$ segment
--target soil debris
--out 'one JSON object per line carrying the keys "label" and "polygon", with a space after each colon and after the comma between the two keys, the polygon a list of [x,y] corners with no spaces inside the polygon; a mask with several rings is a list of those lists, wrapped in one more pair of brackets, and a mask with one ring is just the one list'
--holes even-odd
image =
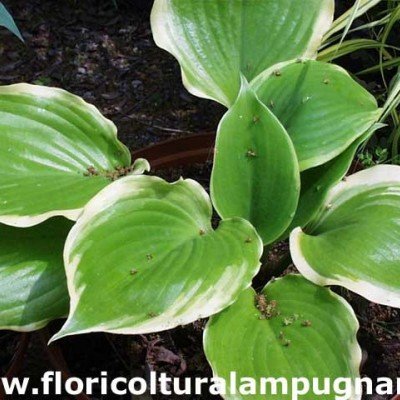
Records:
{"label": "soil debris", "polygon": [[94,166],[89,166],[84,174],[84,176],[92,177],[93,176],[102,176],[112,181],[114,181],[120,178],[128,175],[132,173],[134,168],[132,164],[131,166],[127,167],[124,167],[118,166],[112,171],[102,171],[96,170]]}
{"label": "soil debris", "polygon": [[259,319],[271,319],[279,315],[280,314],[277,308],[277,302],[274,300],[268,301],[265,295],[263,294],[256,294],[255,299],[256,308],[259,310],[260,314]]}

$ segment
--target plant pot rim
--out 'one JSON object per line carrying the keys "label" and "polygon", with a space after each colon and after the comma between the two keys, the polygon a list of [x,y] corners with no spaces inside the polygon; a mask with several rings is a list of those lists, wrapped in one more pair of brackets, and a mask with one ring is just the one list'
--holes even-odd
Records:
{"label": "plant pot rim", "polygon": [[215,141],[215,132],[204,133],[180,138],[169,139],[140,149],[132,152],[133,159],[144,158],[148,160],[153,170],[168,168],[179,167],[190,165],[197,163],[203,163],[213,158]]}

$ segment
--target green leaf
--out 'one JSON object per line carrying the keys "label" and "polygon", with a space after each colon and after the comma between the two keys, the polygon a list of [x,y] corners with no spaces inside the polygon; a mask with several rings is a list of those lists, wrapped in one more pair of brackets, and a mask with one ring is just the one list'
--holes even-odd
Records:
{"label": "green leaf", "polygon": [[304,233],[299,227],[291,233],[290,245],[293,262],[303,275],[315,283],[322,285],[341,285],[355,292],[374,302],[396,307],[400,307],[400,276],[399,271],[400,255],[400,166],[381,165],[354,174],[334,187],[330,192],[322,209]]}
{"label": "green leaf", "polygon": [[251,84],[262,102],[267,105],[285,127],[294,144],[299,162],[301,171],[321,165],[331,160],[340,154],[367,131],[379,118],[381,114],[374,97],[350,77],[346,71],[335,65],[314,61],[284,63],[274,67],[262,73]]}
{"label": "green leaf", "polygon": [[[361,360],[361,351],[356,339],[358,323],[353,311],[345,300],[327,289],[314,285],[298,275],[288,275],[267,285],[258,297],[253,289],[246,290],[232,306],[210,319],[205,331],[204,342],[206,356],[213,369],[214,376],[224,378],[227,382],[228,394],[223,397],[227,400],[238,400],[248,398],[245,394],[240,394],[238,384],[236,396],[231,389],[230,372],[236,371],[238,383],[241,378],[248,377],[258,380],[262,378],[284,378],[288,380],[289,391],[287,395],[281,394],[274,395],[271,390],[271,386],[267,385],[266,396],[261,394],[251,396],[252,399],[292,399],[291,379],[301,377],[308,378],[311,383],[313,378],[329,378],[334,379],[340,377],[356,378],[359,374],[359,367]],[[314,400],[316,396],[311,391],[300,398]],[[335,399],[334,394],[330,395],[324,394],[323,399]]]}
{"label": "green leaf", "polygon": [[214,206],[222,218],[241,217],[251,222],[263,240],[264,244],[271,243],[284,232],[293,218],[297,205],[300,187],[300,178],[297,159],[293,145],[286,131],[275,117],[256,97],[245,83],[236,102],[226,114],[219,125],[216,142],[216,148],[211,181],[211,194]]}
{"label": "green leaf", "polygon": [[321,166],[301,172],[301,188],[299,201],[296,213],[289,227],[281,238],[281,240],[286,239],[294,228],[299,227],[303,228],[308,224],[321,208],[330,189],[344,178],[352,164],[356,153],[360,145],[371,137],[375,131],[383,127],[383,125],[378,123],[373,126],[367,133],[360,138],[341,154],[327,163]]}
{"label": "green leaf", "polygon": [[359,144],[353,145],[343,153],[327,163],[317,167],[308,170],[301,173],[301,187],[300,196],[297,209],[294,217],[281,239],[286,239],[292,230],[297,227],[303,227],[307,225],[312,218],[318,211],[323,204],[329,190],[345,176],[350,167]]}
{"label": "green leaf", "polygon": [[86,202],[108,184],[121,172],[120,167],[127,168],[130,164],[130,155],[128,149],[116,138],[116,128],[112,122],[104,118],[96,108],[84,102],[81,98],[59,89],[23,84],[0,87],[0,222],[10,225],[26,227],[37,224],[52,216],[62,215],[73,220],[77,218]]}
{"label": "green leaf", "polygon": [[218,312],[232,303],[244,289],[250,286],[252,279],[259,269],[262,244],[254,228],[245,220],[238,218],[222,221],[215,232],[211,225],[212,210],[208,195],[199,184],[191,180],[180,180],[171,184],[157,177],[140,176],[122,178],[105,189],[89,202],[67,240],[64,254],[71,305],[69,319],[55,338],[87,332],[103,331],[116,333],[133,334],[157,332],[192,322]]}
{"label": "green leaf", "polygon": [[54,319],[64,317],[68,312],[69,299],[63,262],[63,250],[66,237],[73,223],[63,218],[56,218],[34,227],[22,229],[0,224],[0,329],[23,331],[29,331],[39,329]]}
{"label": "green leaf", "polygon": [[16,24],[15,23],[13,18],[3,4],[0,1],[0,26],[2,26],[9,30],[11,32],[16,36],[23,42],[24,42],[24,40]]}
{"label": "green leaf", "polygon": [[191,93],[198,96],[213,99],[229,107],[236,100],[240,87],[240,74],[244,74],[249,81],[267,68],[277,63],[300,57],[314,57],[324,34],[329,28],[333,19],[334,7],[334,0],[239,0],[225,1],[213,0],[205,1],[183,0],[156,0],[151,14],[151,23],[154,39],[157,45],[171,53],[180,63],[184,84]]}

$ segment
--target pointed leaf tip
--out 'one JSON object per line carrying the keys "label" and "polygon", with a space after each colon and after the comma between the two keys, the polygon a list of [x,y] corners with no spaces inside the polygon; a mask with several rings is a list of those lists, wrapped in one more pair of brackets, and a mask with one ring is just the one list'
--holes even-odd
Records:
{"label": "pointed leaf tip", "polygon": [[[249,286],[260,265],[262,243],[254,228],[245,220],[238,218],[223,220],[215,231],[211,225],[212,210],[208,195],[197,182],[190,180],[180,180],[171,184],[152,176],[135,176],[131,175],[114,182],[91,200],[67,238],[64,255],[71,304],[69,318],[59,334],[53,340],[78,333],[104,331],[125,334],[135,334],[161,331],[192,322],[218,312],[233,302],[242,291]],[[99,297],[99,290],[104,295]]]}
{"label": "pointed leaf tip", "polygon": [[248,220],[255,226],[265,245],[277,239],[287,228],[294,216],[298,202],[300,187],[300,177],[297,159],[293,145],[286,131],[270,110],[260,102],[252,89],[244,82],[237,100],[221,121],[218,128],[215,149],[214,161],[211,180],[211,196],[215,207],[222,219],[237,216]]}

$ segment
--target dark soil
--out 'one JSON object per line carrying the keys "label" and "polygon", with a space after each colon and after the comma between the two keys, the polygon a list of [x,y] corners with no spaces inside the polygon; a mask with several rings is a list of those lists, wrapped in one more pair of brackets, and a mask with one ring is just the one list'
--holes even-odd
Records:
{"label": "dark soil", "polygon": [[6,4],[15,17],[26,41],[25,46],[2,28],[0,32],[0,84],[9,84],[23,81],[51,86],[61,87],[83,97],[87,101],[93,103],[118,126],[120,139],[133,150],[164,139],[214,130],[224,110],[217,104],[191,96],[182,86],[178,65],[171,56],[154,45],[150,31],[148,6],[144,12],[135,7],[136,1],[119,2],[119,9],[114,8],[112,0],[95,1],[78,1],[68,0],[55,2],[50,0],[7,0]]}
{"label": "dark soil", "polygon": [[[65,88],[94,104],[117,125],[120,139],[133,151],[147,145],[171,138],[214,131],[224,111],[223,107],[209,101],[193,97],[183,88],[178,65],[171,56],[156,47],[152,40],[149,23],[150,1],[118,1],[118,10],[111,0],[100,1],[5,0],[4,2],[15,17],[26,41],[23,45],[3,29],[0,32],[0,84],[9,84],[23,81]],[[202,332],[205,322],[200,322],[160,334],[133,337],[102,334],[85,335],[61,340],[60,344],[73,375],[82,376],[98,376],[100,371],[107,370],[110,376],[147,376],[151,370],[164,371],[174,376],[212,376],[202,349]],[[400,372],[400,316],[397,310],[369,303],[357,296],[341,289],[342,294],[349,300],[355,309],[361,324],[359,339],[367,357],[362,372],[370,377],[385,376],[396,378]],[[54,369],[44,352],[39,334],[34,334],[21,374],[36,380],[48,369]],[[173,181],[183,175],[197,180],[208,189],[210,164],[182,169],[161,171],[160,175]],[[18,334],[3,332],[0,336],[0,372],[4,373],[14,352]],[[273,252],[271,262],[277,262],[288,247],[282,244]],[[59,324],[54,322],[49,329],[54,332]],[[152,399],[143,395],[142,399]]]}

